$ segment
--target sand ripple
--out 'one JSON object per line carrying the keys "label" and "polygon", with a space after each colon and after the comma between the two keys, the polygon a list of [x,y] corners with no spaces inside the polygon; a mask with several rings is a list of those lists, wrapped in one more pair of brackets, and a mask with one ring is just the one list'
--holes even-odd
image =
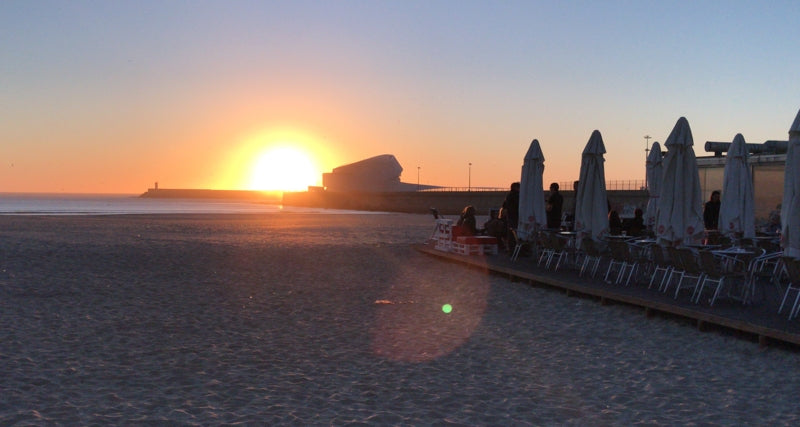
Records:
{"label": "sand ripple", "polygon": [[[158,424],[361,425],[724,424],[797,424],[800,420],[795,397],[800,381],[792,370],[800,361],[799,354],[777,348],[761,349],[751,343],[663,319],[646,319],[641,311],[566,296],[433,259],[408,248],[430,235],[431,218],[413,215],[270,215],[232,216],[0,217],[0,424]],[[444,303],[453,306],[449,314],[441,310]]]}

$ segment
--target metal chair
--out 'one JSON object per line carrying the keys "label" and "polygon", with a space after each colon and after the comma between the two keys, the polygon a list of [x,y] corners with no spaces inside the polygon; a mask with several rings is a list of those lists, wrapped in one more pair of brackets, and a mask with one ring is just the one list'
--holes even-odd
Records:
{"label": "metal chair", "polygon": [[667,261],[671,267],[670,272],[668,276],[666,281],[660,289],[664,293],[668,292],[670,286],[673,280],[673,277],[677,276],[679,280],[683,275],[683,264],[680,256],[677,249],[673,246],[665,246],[664,249],[668,256]]}
{"label": "metal chair", "polygon": [[526,245],[533,245],[535,248],[535,240],[528,238],[531,236],[526,236],[526,238],[521,238],[516,229],[510,229],[515,242],[515,246],[512,253],[511,257],[511,261],[515,262],[518,258],[522,249]]}
{"label": "metal chair", "polygon": [[554,253],[554,247],[551,241],[552,234],[547,232],[541,231],[539,237],[541,244],[541,249],[538,260],[537,265],[541,266],[544,264],[545,266],[548,265]]}
{"label": "metal chair", "polygon": [[667,260],[667,256],[665,252],[665,248],[659,245],[653,245],[651,248],[651,254],[653,258],[653,270],[649,284],[647,289],[651,288],[659,272],[663,273],[661,279],[658,289],[661,290],[664,286],[665,282],[669,277],[673,267]]}
{"label": "metal chair", "polygon": [[549,269],[554,259],[557,260],[553,269],[555,272],[563,262],[569,255],[565,240],[554,234],[550,234],[550,241],[552,252],[545,267]]}
{"label": "metal chair", "polygon": [[[672,280],[673,274],[678,276],[674,298],[677,299],[681,290],[691,288],[693,297],[697,288],[703,277],[703,273],[692,251],[687,248],[677,248],[668,246],[667,250],[670,256],[670,262],[673,267],[669,278],[663,291],[666,293]],[[693,282],[694,284],[684,285],[685,278]]]}
{"label": "metal chair", "polygon": [[591,270],[591,277],[594,278],[597,270],[602,259],[602,253],[597,246],[594,240],[587,238],[581,241],[581,246],[580,250],[583,256],[579,277],[582,277],[584,273],[590,264],[594,264]]}
{"label": "metal chair", "polygon": [[751,301],[754,299],[756,290],[758,286],[759,281],[763,281],[774,284],[780,290],[779,281],[782,271],[781,257],[783,256],[783,251],[774,251],[753,258],[749,263],[747,269],[747,281],[745,287],[748,292],[748,297]]}
{"label": "metal chair", "polygon": [[621,283],[626,271],[628,272],[626,281],[626,285],[630,285],[630,280],[638,265],[638,262],[632,257],[627,244],[621,241],[611,240],[608,243],[611,254],[611,260],[604,279],[607,283],[610,274],[616,265],[618,268],[615,283]]}
{"label": "metal chair", "polygon": [[[746,273],[743,268],[735,269],[722,269],[712,252],[708,251],[700,251],[698,256],[699,260],[699,264],[703,272],[703,278],[700,284],[696,289],[693,296],[693,301],[698,304],[703,291],[707,282],[713,282],[717,284],[713,294],[710,300],[709,306],[712,306],[719,295],[721,290],[727,279],[741,278],[744,281],[746,281]],[[743,302],[747,301],[743,299]]]}

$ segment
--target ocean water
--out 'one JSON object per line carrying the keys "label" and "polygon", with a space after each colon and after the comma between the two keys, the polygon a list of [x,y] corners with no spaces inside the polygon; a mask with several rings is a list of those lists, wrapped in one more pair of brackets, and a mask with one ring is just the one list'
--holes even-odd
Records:
{"label": "ocean water", "polygon": [[0,215],[106,215],[129,214],[226,214],[291,212],[312,213],[352,213],[356,211],[334,210],[317,208],[291,207],[280,205],[231,200],[193,199],[164,199],[142,198],[132,194],[36,194],[0,193]]}

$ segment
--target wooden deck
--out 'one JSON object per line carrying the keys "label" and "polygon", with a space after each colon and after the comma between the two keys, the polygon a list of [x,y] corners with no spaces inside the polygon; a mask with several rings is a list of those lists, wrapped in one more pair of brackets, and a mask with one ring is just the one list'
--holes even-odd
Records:
{"label": "wooden deck", "polygon": [[416,250],[443,260],[457,263],[505,276],[512,280],[564,291],[567,296],[582,296],[597,299],[601,304],[620,303],[643,308],[647,317],[660,314],[693,321],[700,330],[716,330],[732,332],[744,338],[756,341],[762,346],[773,344],[787,344],[796,349],[800,349],[800,319],[788,320],[787,307],[778,315],[777,310],[783,296],[782,291],[772,284],[760,284],[756,292],[756,301],[747,307],[734,300],[718,299],[712,308],[707,303],[695,304],[689,301],[689,295],[681,294],[677,300],[673,298],[674,294],[664,294],[643,284],[635,284],[628,286],[605,283],[602,279],[606,267],[602,264],[596,278],[579,277],[577,271],[570,269],[559,269],[556,273],[537,266],[534,259],[521,257],[513,263],[507,254],[480,256],[463,256],[434,249],[432,245],[421,244],[413,246]]}

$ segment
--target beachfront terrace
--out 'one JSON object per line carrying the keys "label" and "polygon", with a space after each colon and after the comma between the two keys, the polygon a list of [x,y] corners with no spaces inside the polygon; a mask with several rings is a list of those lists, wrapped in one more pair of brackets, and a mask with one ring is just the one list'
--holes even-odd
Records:
{"label": "beachfront terrace", "polygon": [[[725,333],[731,333],[756,341],[762,346],[770,344],[787,344],[794,347],[800,346],[800,323],[796,318],[790,319],[789,314],[794,295],[784,305],[785,283],[774,279],[779,276],[768,271],[763,274],[754,274],[746,278],[754,284],[744,296],[744,304],[739,293],[725,291],[711,306],[707,292],[695,300],[695,292],[682,291],[675,294],[675,287],[668,288],[666,292],[660,291],[658,286],[651,286],[655,265],[652,257],[634,260],[642,264],[633,275],[629,285],[625,285],[626,280],[615,280],[630,270],[609,271],[612,262],[619,261],[608,251],[602,252],[596,275],[582,274],[580,270],[587,253],[568,248],[566,263],[551,263],[549,268],[540,262],[543,246],[535,247],[530,254],[515,261],[506,252],[495,255],[465,256],[435,249],[432,244],[415,245],[416,250],[443,260],[505,276],[512,280],[564,292],[568,296],[578,296],[594,299],[603,304],[623,304],[643,309],[645,316],[664,315],[690,322],[702,330],[715,330]],[[658,275],[654,282],[658,285],[663,276]],[[739,282],[739,290],[747,283]]]}

